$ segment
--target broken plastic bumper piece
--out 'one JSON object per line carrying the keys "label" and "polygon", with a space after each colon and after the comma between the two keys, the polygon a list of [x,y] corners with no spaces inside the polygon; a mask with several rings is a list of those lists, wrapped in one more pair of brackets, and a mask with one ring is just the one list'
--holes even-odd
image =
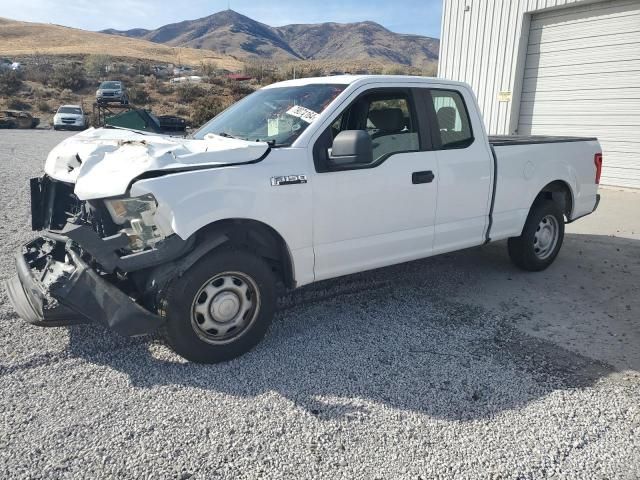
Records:
{"label": "broken plastic bumper piece", "polygon": [[61,241],[41,237],[25,245],[16,257],[17,275],[7,282],[7,288],[11,302],[19,316],[30,323],[41,326],[57,326],[91,322],[100,323],[125,336],[134,336],[150,333],[163,324],[163,319],[144,308],[90,267],[70,245]]}

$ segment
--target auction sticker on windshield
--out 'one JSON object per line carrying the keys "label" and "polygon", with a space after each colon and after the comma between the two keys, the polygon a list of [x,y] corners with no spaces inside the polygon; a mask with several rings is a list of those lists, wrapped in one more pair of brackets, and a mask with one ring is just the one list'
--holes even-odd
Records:
{"label": "auction sticker on windshield", "polygon": [[299,105],[297,105],[288,110],[286,113],[292,116],[299,118],[305,122],[310,124],[317,118],[319,114],[314,111]]}

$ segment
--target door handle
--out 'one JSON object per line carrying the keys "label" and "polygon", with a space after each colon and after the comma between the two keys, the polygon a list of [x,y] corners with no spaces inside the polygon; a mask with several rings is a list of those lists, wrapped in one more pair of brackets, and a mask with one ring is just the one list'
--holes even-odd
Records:
{"label": "door handle", "polygon": [[422,171],[418,172],[414,172],[412,175],[412,184],[419,184],[430,183],[434,180],[435,176],[432,171]]}

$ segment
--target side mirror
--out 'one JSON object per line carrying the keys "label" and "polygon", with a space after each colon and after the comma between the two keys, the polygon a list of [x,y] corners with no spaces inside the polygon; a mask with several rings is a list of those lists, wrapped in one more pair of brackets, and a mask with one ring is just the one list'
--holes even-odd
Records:
{"label": "side mirror", "polygon": [[332,147],[329,152],[328,159],[329,165],[333,167],[339,167],[357,164],[368,164],[373,162],[373,151],[371,138],[367,132],[363,130],[346,130],[341,132],[335,137]]}

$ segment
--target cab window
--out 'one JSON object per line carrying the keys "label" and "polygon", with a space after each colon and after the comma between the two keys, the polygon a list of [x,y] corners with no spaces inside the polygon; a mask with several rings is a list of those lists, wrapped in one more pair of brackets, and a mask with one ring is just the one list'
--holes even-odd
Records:
{"label": "cab window", "polygon": [[471,145],[474,139],[467,109],[465,104],[460,94],[456,91],[442,90],[431,90],[431,100],[433,104],[438,130],[436,135],[439,139],[440,149],[450,149],[465,148]]}
{"label": "cab window", "polygon": [[363,168],[376,166],[395,154],[420,151],[420,142],[417,123],[413,111],[411,98],[405,90],[400,91],[379,91],[361,96],[342,113],[332,124],[318,142],[324,148],[315,148],[316,155],[326,160],[326,155],[321,150],[331,147],[333,140],[341,132],[347,130],[365,130],[372,139],[373,157],[372,163],[368,165],[354,165],[354,168]]}

